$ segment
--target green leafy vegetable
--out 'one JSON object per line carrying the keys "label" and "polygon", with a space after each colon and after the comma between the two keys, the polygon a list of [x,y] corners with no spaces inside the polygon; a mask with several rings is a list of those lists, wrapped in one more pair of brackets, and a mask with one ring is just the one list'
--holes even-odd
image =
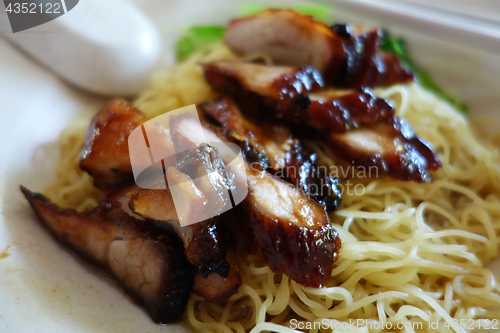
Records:
{"label": "green leafy vegetable", "polygon": [[220,40],[224,35],[226,29],[224,27],[216,26],[196,26],[187,30],[185,34],[178,41],[176,45],[176,55],[179,60],[185,60],[192,54],[201,48],[207,45]]}
{"label": "green leafy vegetable", "polygon": [[414,73],[416,78],[423,86],[432,91],[437,95],[456,107],[464,113],[468,113],[468,109],[467,105],[461,102],[453,96],[446,92],[434,82],[429,74],[416,66],[410,58],[404,40],[400,38],[391,37],[385,30],[381,45],[381,49],[395,54],[399,59],[402,65]]}
{"label": "green leafy vegetable", "polygon": [[333,11],[332,6],[323,4],[318,4],[300,5],[288,7],[283,5],[279,6],[267,6],[259,4],[249,3],[245,3],[240,6],[239,11],[239,16],[244,17],[254,15],[259,13],[269,8],[283,9],[288,8],[293,10],[304,15],[308,15],[312,16],[317,20],[325,22],[330,22],[332,19],[332,15]]}

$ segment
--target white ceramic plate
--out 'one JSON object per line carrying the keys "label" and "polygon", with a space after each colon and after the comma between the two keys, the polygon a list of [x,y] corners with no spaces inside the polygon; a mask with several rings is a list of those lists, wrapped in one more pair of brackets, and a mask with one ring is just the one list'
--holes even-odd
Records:
{"label": "white ceramic plate", "polygon": [[[18,188],[21,183],[34,190],[43,190],[55,177],[54,163],[58,155],[57,139],[63,129],[76,117],[91,117],[103,103],[104,99],[86,94],[68,85],[4,40],[0,38],[0,212],[0,252],[7,256],[0,260],[0,332],[155,332],[184,330],[180,325],[161,326],[154,324],[144,310],[135,304],[111,281],[55,241],[53,237],[38,224]],[[388,27],[394,33],[405,37],[416,62],[431,72],[436,81],[468,103],[473,117],[496,115],[500,101],[500,58],[419,34],[417,30],[409,31],[405,27],[391,24],[390,20],[364,16],[345,7],[335,10],[335,20],[376,24]],[[224,24],[237,13],[240,1],[193,1],[135,0],[134,2],[160,26],[166,35],[165,40],[167,47],[179,31],[195,24]],[[172,58],[167,48],[164,59],[167,64]]]}

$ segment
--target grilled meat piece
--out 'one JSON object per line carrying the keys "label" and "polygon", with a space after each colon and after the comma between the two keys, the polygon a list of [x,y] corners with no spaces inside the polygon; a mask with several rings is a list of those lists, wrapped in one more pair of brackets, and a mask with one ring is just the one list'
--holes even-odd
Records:
{"label": "grilled meat piece", "polygon": [[227,245],[226,234],[223,227],[219,221],[219,217],[215,217],[204,221],[182,227],[179,222],[172,198],[168,190],[155,190],[135,189],[131,194],[129,205],[133,212],[145,218],[162,222],[171,225],[182,240],[184,244],[186,257],[194,265],[201,276],[206,277],[209,273],[214,272],[226,278],[229,272],[229,266],[225,258],[227,250]]}
{"label": "grilled meat piece", "polygon": [[211,273],[205,278],[200,275],[195,275],[194,281],[193,292],[204,298],[210,302],[221,302],[226,300],[239,290],[238,289],[241,284],[241,279],[234,249],[230,248],[227,253],[226,259],[230,265],[230,270],[227,277],[223,277],[218,274]]}
{"label": "grilled meat piece", "polygon": [[227,278],[229,273],[230,265],[225,258],[228,248],[227,240],[228,236],[224,227],[220,222],[220,217],[219,216],[197,223],[193,225],[192,237],[190,242],[186,249],[186,255],[191,262],[196,262],[199,275],[205,278],[212,273],[216,273],[223,278]]}
{"label": "grilled meat piece", "polygon": [[381,29],[367,29],[342,25],[335,25],[331,27],[290,10],[274,10],[270,9],[256,15],[232,21],[229,26],[225,38],[225,43],[235,52],[241,55],[249,55],[261,52],[270,56],[277,64],[282,65],[296,66],[309,65],[321,72],[327,82],[336,86],[352,88],[359,87],[387,86],[397,83],[406,82],[413,79],[413,75],[403,67],[395,55],[379,52],[379,48],[382,35]]}
{"label": "grilled meat piece", "polygon": [[80,213],[70,209],[63,209],[53,204],[41,194],[34,193],[21,186],[22,192],[39,218],[61,242],[114,277],[130,295],[146,308],[154,321],[158,323],[167,323],[177,320],[184,312],[193,284],[192,269],[185,256],[181,240],[171,231],[156,227],[149,223],[132,217],[111,203],[104,203],[88,213]]}
{"label": "grilled meat piece", "polygon": [[[275,66],[269,66],[238,61],[219,61],[203,65],[205,77],[214,90],[239,97],[237,101],[247,99],[252,99],[252,95],[244,94],[246,92],[250,92],[257,95],[265,101],[269,101],[279,108],[290,109],[295,106],[300,109],[307,108],[309,101],[303,94],[308,92],[320,90],[324,85],[322,76],[319,72],[309,66],[297,67]],[[252,102],[247,100],[247,103]]]}
{"label": "grilled meat piece", "polygon": [[342,133],[332,133],[325,137],[331,147],[335,149],[335,153],[357,166],[375,167],[378,173],[388,175],[397,179],[421,182],[433,182],[429,170],[437,170],[441,164],[430,148],[417,137],[409,126],[403,119],[395,117],[389,121],[380,123],[370,127],[364,127]]}
{"label": "grilled meat piece", "polygon": [[215,272],[226,278],[230,268],[225,258],[227,250],[227,243],[224,228],[219,222],[219,218],[215,217],[204,221],[182,227],[178,221],[172,199],[168,190],[146,190],[138,189],[131,193],[130,208],[137,214],[145,218],[162,221],[171,225],[183,241],[186,251],[186,255],[188,259],[197,269],[200,275],[205,277],[211,272]]}
{"label": "grilled meat piece", "polygon": [[128,136],[134,129],[144,123],[147,119],[145,115],[136,109],[127,101],[120,99],[114,99],[107,103],[98,113],[93,119],[87,131],[85,143],[81,157],[80,164],[80,168],[90,174],[94,179],[94,186],[103,190],[109,190],[120,186],[124,184],[133,182],[132,169],[130,161],[128,146]]}
{"label": "grilled meat piece", "polygon": [[277,178],[261,173],[249,174],[249,195],[243,205],[245,225],[250,241],[250,245],[254,247],[258,254],[264,258],[269,266],[274,272],[287,274],[291,278],[305,286],[318,287],[325,286],[331,276],[332,267],[338,256],[340,248],[340,238],[332,226],[323,207],[289,184]]}
{"label": "grilled meat piece", "polygon": [[169,190],[158,190],[142,189],[138,187],[129,192],[128,201],[128,205],[132,212],[144,218],[160,221],[174,221],[178,222],[178,219],[173,200]]}
{"label": "grilled meat piece", "polygon": [[[129,146],[128,137],[137,127],[141,126],[143,131],[147,133],[149,141],[155,143],[155,150],[175,154],[168,129],[149,121],[143,113],[133,107],[128,101],[121,99],[112,99],[94,117],[87,131],[85,142],[80,161],[80,168],[94,177],[94,186],[106,191],[114,190],[134,181],[133,173],[129,153],[129,149],[138,154],[141,147]],[[151,162],[147,151],[143,162],[145,167],[149,167]]]}
{"label": "grilled meat piece", "polygon": [[[308,95],[311,100],[310,106],[305,110],[300,122],[304,122],[315,129],[320,130],[338,133],[354,129],[365,126],[372,126],[382,122],[389,122],[394,116],[394,109],[389,102],[381,98],[376,97],[369,88],[354,90],[328,90],[312,93]],[[294,114],[281,114],[280,116],[298,124],[298,120],[293,118]]]}
{"label": "grilled meat piece", "polygon": [[229,24],[224,41],[233,51],[241,55],[249,55],[261,52],[269,56],[278,64],[294,66],[309,65],[321,72],[338,72],[345,57],[345,53],[342,47],[342,38],[335,35],[331,28],[324,24],[290,10],[276,10],[270,9],[253,16],[234,20]]}

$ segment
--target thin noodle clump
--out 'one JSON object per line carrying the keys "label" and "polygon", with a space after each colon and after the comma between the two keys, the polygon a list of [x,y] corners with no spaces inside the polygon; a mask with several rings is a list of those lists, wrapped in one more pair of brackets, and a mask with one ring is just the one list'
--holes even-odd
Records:
{"label": "thin noodle clump", "polygon": [[[313,332],[340,331],[350,332],[371,331],[468,332],[479,325],[478,318],[500,319],[500,287],[496,278],[484,265],[498,256],[500,228],[500,161],[497,150],[475,134],[467,118],[451,106],[417,84],[413,83],[376,90],[377,95],[394,101],[397,115],[406,119],[418,135],[431,145],[442,162],[442,168],[432,174],[434,179],[432,184],[399,181],[387,177],[353,178],[348,180],[358,191],[345,192],[341,208],[330,216],[343,244],[341,255],[333,270],[332,279],[326,287],[318,289],[305,287],[283,275],[273,273],[260,257],[249,253],[244,239],[240,237],[237,247],[237,258],[243,282],[238,292],[224,304],[212,304],[193,294],[183,318],[192,330],[203,332],[258,332],[262,331],[293,332],[300,328]],[[150,118],[180,107],[211,100],[217,96],[204,80],[200,63],[237,57],[221,44],[216,44],[189,59],[155,75],[149,88],[135,100],[135,105]],[[58,166],[59,180],[44,192],[54,203],[83,211],[95,206],[104,194],[92,187],[92,179],[77,167],[88,122],[78,121],[61,135],[61,159]],[[318,151],[319,159],[326,167],[336,167],[326,151]],[[365,327],[346,326],[362,319]],[[320,147],[322,143],[313,143],[312,147]]]}

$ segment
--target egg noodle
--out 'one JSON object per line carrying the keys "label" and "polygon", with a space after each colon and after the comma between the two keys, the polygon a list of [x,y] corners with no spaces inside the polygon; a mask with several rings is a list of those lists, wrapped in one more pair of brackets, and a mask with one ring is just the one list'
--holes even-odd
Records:
{"label": "egg noodle", "polygon": [[[419,136],[431,144],[443,166],[432,174],[435,182],[428,184],[400,181],[385,177],[349,180],[364,187],[363,194],[345,194],[340,209],[329,216],[342,241],[341,256],[334,266],[331,280],[327,286],[319,289],[304,287],[284,275],[273,273],[259,256],[248,253],[245,240],[240,237],[237,244],[237,256],[242,282],[238,292],[224,304],[213,304],[192,293],[184,317],[185,322],[195,331],[243,332],[251,330],[255,332],[265,331],[292,332],[298,329],[314,332],[383,332],[467,332],[489,323],[489,328],[495,328],[493,320],[500,318],[500,285],[491,272],[483,266],[496,257],[499,251],[500,219],[500,160],[497,149],[476,136],[467,118],[451,106],[415,83],[376,90],[377,95],[394,101],[398,115],[405,118]],[[236,58],[224,45],[218,44],[154,76],[149,87],[134,104],[150,118],[180,107],[211,100],[217,96],[206,83],[199,62]],[[44,192],[54,203],[83,211],[94,207],[104,194],[92,186],[92,178],[77,168],[88,121],[76,121],[61,135],[61,157],[58,167],[59,179]],[[321,162],[329,167],[333,163],[326,153],[318,151]]]}

